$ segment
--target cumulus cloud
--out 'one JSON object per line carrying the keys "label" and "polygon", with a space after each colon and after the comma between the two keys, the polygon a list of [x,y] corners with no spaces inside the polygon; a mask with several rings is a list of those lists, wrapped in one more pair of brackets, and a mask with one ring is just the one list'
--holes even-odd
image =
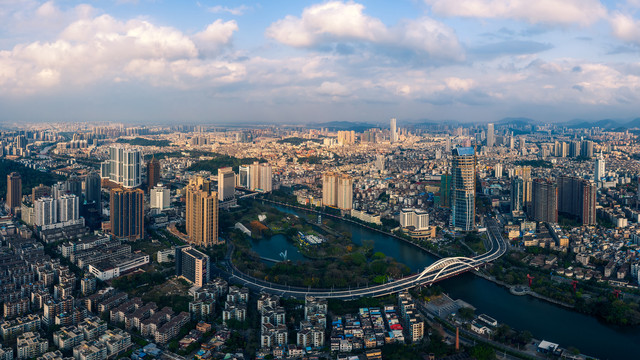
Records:
{"label": "cumulus cloud", "polygon": [[266,31],[266,35],[284,44],[295,47],[312,47],[334,42],[361,42],[388,47],[398,47],[428,54],[435,57],[461,59],[463,55],[455,33],[452,29],[439,22],[427,17],[414,20],[407,20],[394,27],[388,27],[380,20],[365,14],[363,5],[353,2],[332,1],[311,6],[304,9],[300,17],[288,15],[284,18],[273,23]]}
{"label": "cumulus cloud", "polygon": [[526,21],[533,24],[541,23],[546,24],[559,24],[563,25],[574,24],[586,26],[594,23],[607,15],[607,9],[597,0],[565,0],[561,1],[553,0],[463,0],[456,1],[441,0],[425,0],[427,4],[431,6],[433,12],[440,15],[481,18],[506,18]]}
{"label": "cumulus cloud", "polygon": [[227,83],[244,77],[245,71],[243,65],[225,61],[202,58],[201,53],[215,55],[215,51],[227,45],[238,28],[235,21],[224,22],[218,19],[200,33],[190,36],[172,27],[158,26],[144,20],[136,19],[120,21],[108,15],[102,15],[93,18],[77,20],[67,26],[54,41],[18,44],[10,50],[0,51],[0,92],[29,93],[61,84],[70,85],[86,84],[101,81],[123,82],[132,79],[145,80],[153,85],[178,87],[193,85],[199,81],[210,84]]}
{"label": "cumulus cloud", "polygon": [[620,39],[637,44],[640,44],[640,21],[636,20],[629,15],[618,12],[614,12],[611,16],[609,20],[612,28],[613,34]]}
{"label": "cumulus cloud", "polygon": [[209,53],[215,53],[220,50],[220,48],[229,44],[234,33],[238,31],[238,26],[235,20],[225,22],[219,19],[207,26],[207,27],[204,31],[197,33],[194,37],[198,43],[200,49],[208,52]]}

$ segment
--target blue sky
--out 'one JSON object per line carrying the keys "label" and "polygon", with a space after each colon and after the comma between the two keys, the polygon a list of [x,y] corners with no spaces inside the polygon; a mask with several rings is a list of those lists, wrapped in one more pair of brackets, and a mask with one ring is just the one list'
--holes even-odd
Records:
{"label": "blue sky", "polygon": [[389,117],[399,118],[399,122],[420,120],[483,122],[514,116],[527,116],[543,122],[560,122],[578,118],[595,120],[603,118],[631,119],[640,116],[640,0],[605,2],[594,0],[517,0],[297,1],[126,1],[68,1],[0,0],[0,122],[8,124],[29,121],[112,121],[134,123],[272,123],[295,124],[339,120],[387,123]]}

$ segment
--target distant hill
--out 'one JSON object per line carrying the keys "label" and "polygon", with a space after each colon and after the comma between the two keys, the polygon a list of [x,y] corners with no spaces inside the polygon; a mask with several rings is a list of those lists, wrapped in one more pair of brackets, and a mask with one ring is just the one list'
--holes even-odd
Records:
{"label": "distant hill", "polygon": [[505,125],[525,126],[528,125],[534,124],[537,122],[533,119],[524,117],[506,117],[496,122],[496,124]]}
{"label": "distant hill", "polygon": [[380,127],[381,126],[372,124],[356,122],[342,121],[330,121],[332,122],[319,123],[315,123],[307,125],[308,128],[314,129],[327,128],[332,131],[343,130],[352,130],[358,132],[362,132],[369,129],[374,128]]}
{"label": "distant hill", "polygon": [[629,123],[623,124],[628,128],[640,128],[640,117],[639,117],[627,122]]}
{"label": "distant hill", "polygon": [[567,127],[576,129],[585,128],[589,128],[598,127],[604,129],[614,129],[622,127],[627,128],[628,124],[621,120],[607,119],[603,119],[595,121],[591,121],[580,119],[574,119],[565,124]]}

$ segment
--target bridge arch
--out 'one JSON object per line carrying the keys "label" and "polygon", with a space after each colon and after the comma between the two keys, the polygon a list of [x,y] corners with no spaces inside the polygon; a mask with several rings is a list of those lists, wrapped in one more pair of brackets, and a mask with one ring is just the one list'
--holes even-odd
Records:
{"label": "bridge arch", "polygon": [[463,264],[465,268],[469,268],[469,269],[477,267],[480,263],[476,260],[471,258],[463,257],[450,257],[441,259],[432,264],[423,270],[416,280],[419,280],[427,274],[432,271],[439,270],[433,280],[434,282],[442,275],[443,271],[452,266]]}

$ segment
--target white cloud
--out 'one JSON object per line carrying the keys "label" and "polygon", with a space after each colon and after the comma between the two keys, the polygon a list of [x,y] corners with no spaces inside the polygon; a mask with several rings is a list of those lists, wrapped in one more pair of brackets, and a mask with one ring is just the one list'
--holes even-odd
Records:
{"label": "white cloud", "polygon": [[[225,61],[209,60],[200,57],[201,51],[211,55],[229,43],[233,34],[239,28],[234,21],[225,22],[218,20],[211,24],[203,31],[191,37],[172,27],[158,26],[144,20],[136,19],[120,21],[108,15],[102,15],[94,18],[84,19],[71,22],[54,41],[35,42],[15,45],[12,50],[0,51],[0,93],[30,93],[63,84],[67,87],[105,81],[123,82],[133,79],[143,80],[157,86],[172,86],[179,87],[218,84],[241,80],[246,72],[242,65]],[[49,8],[44,12],[55,11]]]}
{"label": "white cloud", "polygon": [[533,24],[579,24],[583,26],[592,24],[607,15],[607,9],[597,0],[469,0],[452,1],[448,0],[424,0],[430,5],[433,12],[440,15],[451,16],[486,18],[506,18],[526,21]]}
{"label": "white cloud", "polygon": [[614,35],[620,39],[629,42],[640,44],[640,21],[635,19],[629,15],[618,12],[614,12],[609,19]]}
{"label": "white cloud", "polygon": [[337,82],[332,82],[326,81],[322,83],[318,89],[318,93],[323,95],[336,96],[345,96],[349,95],[349,91],[347,87]]}
{"label": "white cloud", "polygon": [[217,52],[221,47],[229,44],[234,32],[238,31],[238,26],[235,20],[224,22],[220,19],[219,19],[207,26],[205,30],[195,35],[194,38],[198,43],[200,49],[210,52]]}
{"label": "white cloud", "polygon": [[444,80],[448,88],[455,91],[468,91],[475,85],[475,81],[472,79],[463,79],[455,77],[445,78]]}
{"label": "white cloud", "polygon": [[252,8],[243,4],[237,7],[233,8],[231,8],[219,5],[208,8],[207,11],[211,12],[212,13],[228,13],[237,16],[243,15],[247,10],[251,10]]}
{"label": "white cloud", "polygon": [[405,21],[395,27],[387,27],[381,20],[364,14],[364,5],[353,2],[332,1],[311,6],[304,9],[300,17],[288,15],[284,18],[273,23],[266,31],[267,36],[287,45],[295,47],[311,47],[326,43],[339,42],[363,42],[386,47],[397,47],[426,53],[435,57],[461,59],[463,54],[454,31],[445,25],[427,17],[415,20]]}

